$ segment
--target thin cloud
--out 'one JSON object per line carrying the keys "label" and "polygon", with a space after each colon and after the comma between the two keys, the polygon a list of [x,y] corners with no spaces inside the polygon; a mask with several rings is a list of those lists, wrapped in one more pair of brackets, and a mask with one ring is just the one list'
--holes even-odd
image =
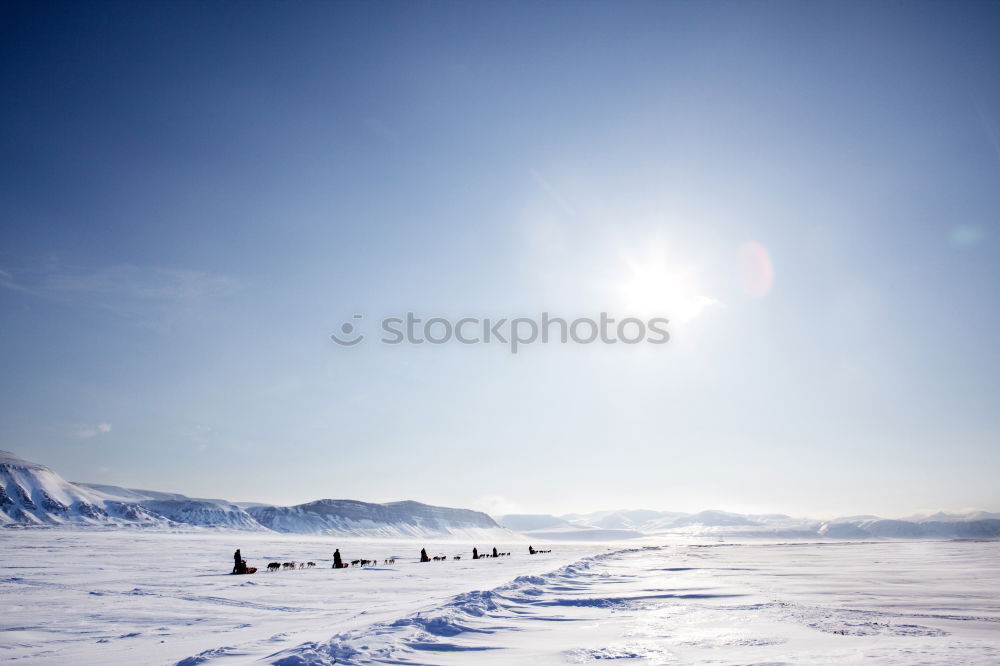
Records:
{"label": "thin cloud", "polygon": [[369,117],[364,120],[364,123],[371,132],[377,136],[387,141],[394,143],[398,142],[399,135],[395,130],[377,118],[373,117]]}
{"label": "thin cloud", "polygon": [[485,495],[477,498],[472,504],[476,508],[494,517],[518,513],[521,507],[516,503],[501,495]]}
{"label": "thin cloud", "polygon": [[113,426],[109,423],[101,423],[94,425],[86,425],[78,427],[74,432],[74,436],[80,439],[89,439],[111,432]]}
{"label": "thin cloud", "polygon": [[44,266],[15,272],[0,269],[0,288],[16,291],[53,301],[86,305],[103,309],[143,326],[155,329],[169,329],[172,322],[191,314],[208,303],[235,293],[247,286],[245,281],[231,276],[205,271],[167,267],[149,267],[130,265],[116,265],[92,271],[71,270],[56,264],[50,263]]}
{"label": "thin cloud", "polygon": [[575,208],[536,170],[532,168],[528,171],[532,178],[549,196],[564,212],[571,216],[576,216],[577,212]]}
{"label": "thin cloud", "polygon": [[182,269],[121,265],[90,273],[58,273],[47,275],[41,285],[44,290],[54,292],[126,297],[134,300],[184,303],[210,297],[229,294],[241,287],[241,283],[232,277],[201,271]]}
{"label": "thin cloud", "polygon": [[16,282],[14,276],[6,270],[0,269],[0,288],[2,288],[20,292],[31,293],[31,290],[24,286]]}

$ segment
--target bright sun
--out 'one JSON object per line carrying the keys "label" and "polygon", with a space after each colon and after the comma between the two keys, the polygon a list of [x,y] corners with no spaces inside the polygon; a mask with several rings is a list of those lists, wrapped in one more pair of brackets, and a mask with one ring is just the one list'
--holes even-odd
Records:
{"label": "bright sun", "polygon": [[614,284],[614,290],[621,299],[624,307],[632,314],[644,316],[664,316],[676,323],[687,323],[696,318],[708,308],[719,302],[704,294],[699,285],[698,272],[692,267],[680,265],[670,265],[662,257],[638,259],[625,257],[626,270],[622,278]]}

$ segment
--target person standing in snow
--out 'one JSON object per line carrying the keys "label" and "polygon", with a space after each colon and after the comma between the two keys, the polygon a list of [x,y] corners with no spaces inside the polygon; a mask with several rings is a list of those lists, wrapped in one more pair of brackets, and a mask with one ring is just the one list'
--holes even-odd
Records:
{"label": "person standing in snow", "polygon": [[333,555],[333,568],[343,568],[342,558],[340,554],[339,549],[336,549]]}
{"label": "person standing in snow", "polygon": [[420,557],[420,561],[423,562],[429,562],[430,560],[424,548],[421,549]]}
{"label": "person standing in snow", "polygon": [[493,547],[492,554],[493,559],[498,557],[498,552],[496,547]]}
{"label": "person standing in snow", "polygon": [[242,566],[242,559],[240,549],[237,549],[234,554],[234,563],[233,574],[237,573],[241,570]]}
{"label": "person standing in snow", "polygon": [[476,547],[474,547],[473,550],[473,559],[479,559],[478,551]]}

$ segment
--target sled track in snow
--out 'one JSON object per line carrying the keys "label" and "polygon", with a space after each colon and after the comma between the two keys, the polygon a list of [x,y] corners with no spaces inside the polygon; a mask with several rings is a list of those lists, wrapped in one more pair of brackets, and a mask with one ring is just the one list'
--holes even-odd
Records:
{"label": "sled track in snow", "polygon": [[[508,583],[488,590],[473,590],[456,595],[445,602],[390,622],[383,622],[335,635],[324,642],[309,642],[271,655],[263,661],[278,666],[330,666],[334,664],[409,663],[425,663],[419,653],[428,651],[443,652],[482,651],[498,648],[457,643],[463,636],[486,635],[514,629],[509,621],[524,613],[526,607],[565,606],[572,605],[602,607],[625,606],[651,599],[684,596],[658,593],[634,596],[585,598],[561,602],[542,598],[554,592],[582,592],[590,587],[581,582],[593,577],[612,578],[608,573],[592,570],[599,563],[630,553],[663,550],[662,545],[642,548],[626,548],[586,557],[543,574],[519,576]],[[555,621],[575,621],[571,618],[534,616],[536,620]],[[623,583],[634,576],[619,576]],[[184,665],[202,662],[184,660]]]}

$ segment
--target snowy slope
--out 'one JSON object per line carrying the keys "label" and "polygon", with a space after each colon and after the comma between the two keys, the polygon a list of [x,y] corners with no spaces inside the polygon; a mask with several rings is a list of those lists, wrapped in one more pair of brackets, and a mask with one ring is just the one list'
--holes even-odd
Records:
{"label": "snowy slope", "polygon": [[10,452],[0,451],[0,524],[45,525],[110,525],[127,524],[163,526],[169,524],[168,520],[129,500],[109,496],[97,490],[69,482],[47,467],[18,457]]}
{"label": "snowy slope", "polygon": [[134,489],[105,485],[77,483],[77,486],[99,493],[111,501],[134,503],[174,524],[213,528],[223,528],[245,530],[261,530],[265,529],[240,506],[222,499],[191,498],[180,494]]}
{"label": "snowy slope", "polygon": [[500,527],[494,520],[484,513],[469,510],[436,507],[414,502],[399,502],[378,504],[349,500],[336,500],[327,499],[291,507],[251,506],[247,510],[259,523],[277,532],[307,534],[340,534],[371,537],[430,536],[488,536],[510,538],[511,532]]}

